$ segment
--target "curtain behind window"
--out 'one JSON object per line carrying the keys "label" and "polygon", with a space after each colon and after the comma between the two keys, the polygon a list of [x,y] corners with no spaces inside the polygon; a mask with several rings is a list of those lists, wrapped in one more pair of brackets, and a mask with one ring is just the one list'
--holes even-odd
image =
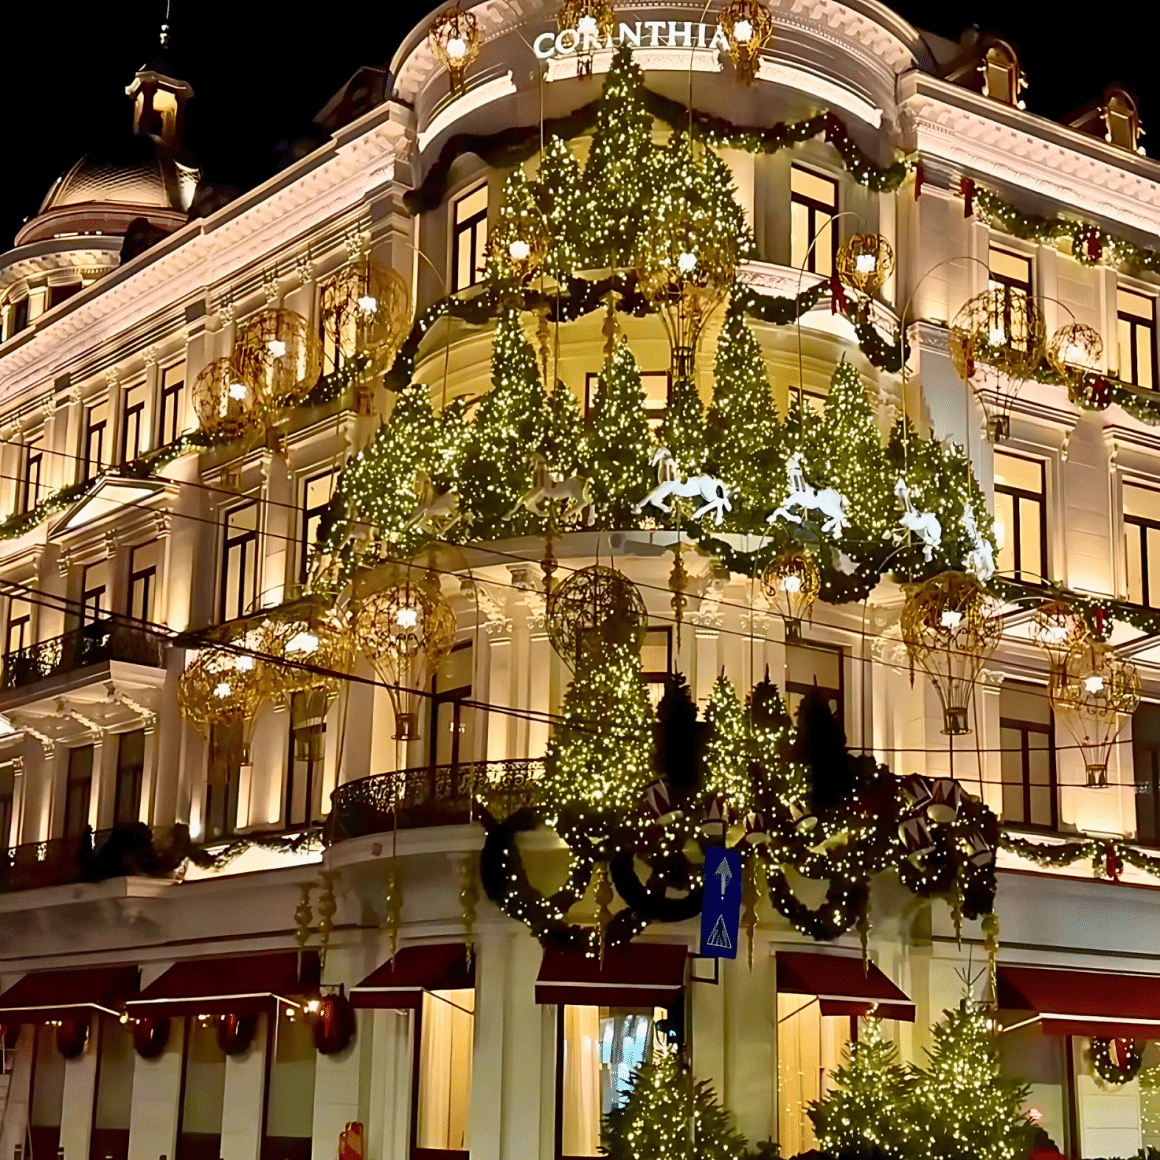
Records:
{"label": "curtain behind window", "polygon": [[467,1150],[467,1128],[470,1103],[474,1024],[474,990],[467,989],[424,993],[420,1029],[420,1061],[418,1119],[416,1138],[418,1148],[449,1150]]}
{"label": "curtain behind window", "polygon": [[778,995],[778,1021],[779,1142],[782,1155],[793,1156],[815,1148],[817,1142],[807,1111],[810,1104],[826,1095],[833,1087],[833,1074],[841,1064],[843,1050],[849,1037],[849,1017],[821,1016],[819,1001],[802,995]]}

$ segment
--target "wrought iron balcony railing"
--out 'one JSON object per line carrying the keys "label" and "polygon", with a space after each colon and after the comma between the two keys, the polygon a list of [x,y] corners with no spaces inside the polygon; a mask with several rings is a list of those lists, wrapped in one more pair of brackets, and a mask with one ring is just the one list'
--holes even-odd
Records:
{"label": "wrought iron balcony railing", "polygon": [[132,627],[105,620],[94,622],[55,638],[24,647],[5,656],[0,687],[5,690],[24,688],[48,678],[112,660],[156,667],[161,665],[162,643],[157,637]]}
{"label": "wrought iron balcony railing", "polygon": [[341,785],[332,793],[332,809],[327,826],[327,840],[331,842],[401,829],[443,825],[464,824],[486,815],[500,819],[536,801],[543,768],[543,759],[510,759],[496,761],[420,767],[367,777]]}

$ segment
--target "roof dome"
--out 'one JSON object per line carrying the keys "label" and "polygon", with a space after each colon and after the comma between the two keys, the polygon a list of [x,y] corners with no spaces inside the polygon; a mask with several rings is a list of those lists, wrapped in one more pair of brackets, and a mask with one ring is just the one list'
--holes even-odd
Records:
{"label": "roof dome", "polygon": [[[163,208],[172,208],[161,163],[156,156],[117,159],[106,152],[88,154],[75,164],[53,185],[40,207],[39,213],[61,206],[71,206],[91,202],[99,202]],[[135,138],[134,143],[151,144],[147,139]]]}

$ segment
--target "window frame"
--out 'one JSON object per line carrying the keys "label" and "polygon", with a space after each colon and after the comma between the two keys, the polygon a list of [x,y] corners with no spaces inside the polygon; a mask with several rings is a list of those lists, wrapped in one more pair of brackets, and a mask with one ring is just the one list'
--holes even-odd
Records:
{"label": "window frame", "polygon": [[785,677],[783,685],[785,697],[785,707],[792,719],[793,713],[790,707],[791,694],[801,697],[811,692],[830,694],[830,699],[836,699],[839,708],[834,717],[838,725],[844,727],[846,719],[846,668],[847,650],[840,644],[803,638],[786,644],[786,649],[792,648],[831,653],[838,659],[838,688],[816,684],[808,685],[798,681],[791,681],[789,677],[789,657],[785,661]]}
{"label": "window frame", "polygon": [[[39,503],[42,485],[43,465],[45,450],[44,432],[39,432],[25,443],[23,449],[23,460],[20,485],[21,493],[21,513],[26,514],[34,510]],[[35,483],[33,479],[33,471],[35,467]]]}
{"label": "window frame", "polygon": [[[451,200],[449,222],[451,261],[451,285],[453,294],[464,291],[482,283],[486,261],[486,249],[489,233],[490,192],[488,182],[484,179],[459,193]],[[466,233],[470,235],[470,250],[472,262],[481,261],[470,270],[466,281],[461,282],[460,255],[460,237]],[[485,204],[483,208],[461,222],[458,218],[459,205],[482,190],[485,194]],[[478,236],[481,223],[484,227],[482,241]],[[482,253],[476,253],[482,246]]]}
{"label": "window frame", "polygon": [[[800,267],[804,272],[817,274],[817,254],[820,248],[816,243],[820,232],[815,218],[818,213],[826,213],[828,221],[836,218],[841,211],[841,185],[838,179],[811,167],[793,162],[791,166],[790,179],[790,250],[792,263],[793,239],[793,206],[798,203],[807,209],[806,240],[806,253],[804,265]],[[793,170],[805,173],[832,186],[834,193],[833,206],[828,206],[816,199],[793,190]],[[830,225],[830,272],[820,276],[831,277],[836,267],[839,244],[839,229]]]}
{"label": "window frame", "polygon": [[[111,577],[108,573],[111,566],[111,560],[105,559],[81,566],[81,587],[80,614],[82,627],[108,619],[111,614],[109,606],[111,593]],[[89,574],[99,568],[106,569],[105,582],[97,586],[90,587]],[[89,596],[98,596],[91,610],[89,603]]]}
{"label": "window frame", "polygon": [[134,619],[135,590],[139,581],[145,581],[145,590],[148,598],[143,604],[141,620],[147,624],[154,622],[153,602],[157,593],[158,563],[153,563],[141,568],[134,568],[135,555],[145,549],[156,546],[160,553],[160,540],[153,540],[133,545],[129,549],[129,567],[126,592],[128,616]]}
{"label": "window frame", "polygon": [[[286,831],[305,830],[322,818],[316,816],[314,797],[318,791],[319,807],[317,812],[322,813],[321,788],[325,778],[326,715],[324,698],[319,697],[315,691],[292,692],[288,714],[288,746],[286,767],[284,825]],[[300,821],[292,819],[291,815],[298,762],[297,755],[297,740],[299,732],[317,734],[319,751],[318,757],[305,763],[306,806],[305,817]],[[316,717],[309,714],[308,709],[313,709],[312,699],[322,701],[323,712]],[[300,715],[299,705],[306,705]]]}
{"label": "window frame", "polygon": [[[422,1001],[411,1008],[412,1026],[412,1074],[410,1108],[410,1123],[408,1135],[408,1156],[413,1160],[468,1160],[471,1149],[435,1149],[418,1146],[418,1130],[421,1092],[423,1032]],[[475,1009],[473,1013],[473,1032],[475,1027],[474,1021],[478,1015],[478,983],[476,989]],[[470,1126],[470,1103],[467,1112],[468,1122]],[[474,1084],[472,1084],[471,1099],[475,1097]],[[474,1046],[472,1064],[474,1065]],[[440,992],[432,991],[434,995]]]}
{"label": "window frame", "polygon": [[[113,781],[114,791],[113,814],[113,826],[130,825],[139,821],[143,802],[146,756],[146,738],[144,728],[127,730],[115,735],[117,739],[117,755]],[[124,788],[123,775],[128,770],[136,770],[132,795],[135,799],[136,808],[132,817],[127,820],[121,820],[119,816],[124,804],[122,793]],[[126,738],[137,734],[141,734],[141,766],[124,766],[122,760],[122,752]]]}
{"label": "window frame", "polygon": [[[185,362],[175,362],[161,369],[159,378],[158,411],[158,428],[157,447],[164,447],[174,442],[181,436],[182,422],[182,403],[186,380],[187,368]],[[179,369],[181,373],[180,378],[171,383],[167,379],[168,373]],[[167,425],[172,427],[172,435],[166,432]],[[172,421],[170,422],[169,406],[172,406]]]}
{"label": "window frame", "polygon": [[[83,441],[84,454],[82,460],[84,473],[82,482],[86,482],[93,479],[105,469],[104,456],[106,435],[109,426],[108,399],[103,399],[85,405]],[[104,418],[94,423],[92,414],[100,407],[105,407]],[[94,435],[97,442],[97,453],[94,461],[93,450]]]}
{"label": "window frame", "polygon": [[[1034,292],[1034,256],[989,241],[988,246],[988,288],[1004,287],[1023,294],[1030,299]],[[1010,275],[1000,273],[992,267],[991,257],[995,252],[1027,264],[1027,278],[1025,282]]]}
{"label": "window frame", "polygon": [[[64,796],[61,823],[61,837],[66,839],[83,837],[92,809],[93,777],[95,770],[95,746],[91,743],[75,746],[70,746],[67,751],[69,755],[65,763]],[[84,778],[73,779],[73,754],[87,749],[90,754],[89,766],[83,818],[79,819],[79,829],[75,832],[70,832],[70,824],[78,821],[72,817],[73,785],[82,785]]]}
{"label": "window frame", "polygon": [[[440,727],[439,710],[445,706],[450,707],[453,730],[453,739],[451,747],[451,761],[447,764],[451,770],[456,771],[464,764],[470,764],[470,754],[467,763],[463,761],[460,752],[461,727],[464,702],[472,697],[472,683],[442,689],[438,688],[438,671],[432,676],[429,721],[428,763],[431,769],[438,768],[438,732]],[[460,651],[473,649],[473,640],[469,638],[454,644],[448,656]],[[473,654],[472,659],[473,674],[475,658]]]}
{"label": "window frame", "polygon": [[[249,610],[241,605],[245,592],[245,582],[248,569],[252,574],[253,601],[259,599],[260,567],[260,545],[262,534],[260,528],[260,509],[256,499],[250,498],[246,502],[233,506],[222,514],[222,540],[219,594],[219,622],[224,623],[246,616]],[[239,590],[237,594],[238,607],[235,616],[226,616],[229,609],[230,556],[231,550],[238,547],[242,548],[242,563],[238,570]],[[254,528],[245,530],[242,534],[230,537],[230,519],[239,513],[250,509],[254,511]],[[248,545],[252,545],[253,551],[252,563],[248,559]]]}
{"label": "window frame", "polygon": [[[1004,729],[1020,732],[1021,739],[1020,754],[1021,759],[1022,817],[1018,819],[1005,817],[1005,810],[1001,807],[999,812],[1004,824],[1010,824],[1030,829],[1056,832],[1059,827],[1059,787],[1057,753],[1055,741],[1054,712],[1049,723],[1030,721],[1020,718],[999,716],[1000,739]],[[1049,780],[1046,787],[1049,791],[1050,809],[1050,824],[1030,820],[1032,815],[1031,796],[1033,787],[1030,778],[1030,751],[1027,736],[1032,733],[1047,736]],[[1001,779],[1000,791],[1006,791],[1008,784]]]}
{"label": "window frame", "polygon": [[[317,536],[311,542],[309,534],[312,520],[320,519],[333,501],[337,485],[338,472],[332,468],[303,479],[301,491],[299,549],[300,556],[299,579],[304,583],[307,578],[307,571],[311,550],[317,542]],[[313,508],[307,506],[311,485],[329,477],[331,483],[330,495],[326,502]]]}
{"label": "window frame", "polygon": [[[1118,364],[1117,371],[1120,381],[1143,390],[1156,391],[1160,386],[1157,382],[1156,344],[1157,332],[1156,309],[1156,297],[1117,283],[1116,290],[1117,356]],[[1152,381],[1151,385],[1143,384],[1139,381],[1139,335],[1141,331],[1147,332],[1150,366]],[[1151,307],[1151,319],[1146,320],[1121,308],[1120,301],[1121,292],[1148,301]],[[1126,370],[1124,364],[1124,353],[1120,339],[1120,327],[1122,323],[1127,324],[1129,333],[1130,365]]]}
{"label": "window frame", "polygon": [[[8,601],[5,631],[5,658],[10,657],[22,652],[32,646],[32,603],[21,597],[10,596]],[[12,617],[13,606],[18,600],[27,607],[27,612],[18,617]],[[14,626],[20,626],[21,642],[16,648],[12,648],[12,635]]]}
{"label": "window frame", "polygon": [[[146,451],[144,421],[148,393],[147,384],[141,380],[124,389],[122,394],[120,445],[120,464],[126,464],[137,459]],[[130,454],[130,428],[132,424],[134,434],[132,454]],[[133,401],[135,392],[138,397]]]}
{"label": "window frame", "polygon": [[[1041,490],[1038,494],[1016,486],[994,482],[994,493],[996,497],[1001,494],[1012,499],[1012,527],[1006,530],[1012,544],[1013,558],[1012,578],[1031,585],[1041,587],[1049,583],[1050,566],[1047,518],[1047,465],[1043,460],[1014,451],[996,451],[996,456],[1002,455],[1036,465],[1040,471]],[[1025,575],[1021,566],[1022,544],[1019,530],[1023,526],[1019,500],[1026,500],[1039,504],[1039,534],[1040,564],[1044,574],[1032,577]]]}

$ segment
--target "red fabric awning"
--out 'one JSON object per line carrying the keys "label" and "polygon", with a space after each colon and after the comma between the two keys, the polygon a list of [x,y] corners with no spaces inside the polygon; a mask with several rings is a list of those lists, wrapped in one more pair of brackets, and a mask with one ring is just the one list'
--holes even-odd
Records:
{"label": "red fabric awning", "polygon": [[[1145,1039],[1160,1039],[1160,974],[1123,973],[1048,967],[1012,966],[1000,964],[996,970],[999,1007],[1013,1011],[1030,1012],[1046,1034]],[[1021,1020],[1007,1018],[1009,1025]]]}
{"label": "red fabric awning", "polygon": [[187,960],[174,964],[127,1005],[130,1014],[139,1017],[152,1015],[247,1014],[269,1011],[276,1000],[297,1002],[300,997],[317,993],[320,975],[319,957],[317,951],[289,951],[240,956],[227,956]]}
{"label": "red fabric awning", "polygon": [[555,1004],[652,1007],[671,1005],[681,993],[684,985],[687,948],[679,944],[634,942],[628,945],[609,948],[605,953],[603,967],[597,958],[589,958],[581,951],[549,946],[545,949],[536,987],[536,1003]]}
{"label": "red fabric awning", "polygon": [[466,944],[459,942],[446,944],[424,944],[407,946],[399,950],[392,961],[384,963],[351,990],[350,997],[353,1007],[379,1009],[402,1008],[415,1009],[421,1006],[424,991],[473,989],[475,985],[474,956],[469,966]]}
{"label": "red fabric awning", "polygon": [[777,951],[776,956],[777,986],[779,993],[818,996],[822,1015],[873,1016],[910,1022],[915,1021],[915,1006],[908,996],[873,963],[863,964],[863,958],[813,952]]}
{"label": "red fabric awning", "polygon": [[138,993],[139,971],[137,966],[111,966],[105,967],[41,971],[28,973],[0,995],[0,1021],[11,1023],[34,1023],[62,1019],[74,1019],[102,1011],[119,1017],[127,1000]]}

